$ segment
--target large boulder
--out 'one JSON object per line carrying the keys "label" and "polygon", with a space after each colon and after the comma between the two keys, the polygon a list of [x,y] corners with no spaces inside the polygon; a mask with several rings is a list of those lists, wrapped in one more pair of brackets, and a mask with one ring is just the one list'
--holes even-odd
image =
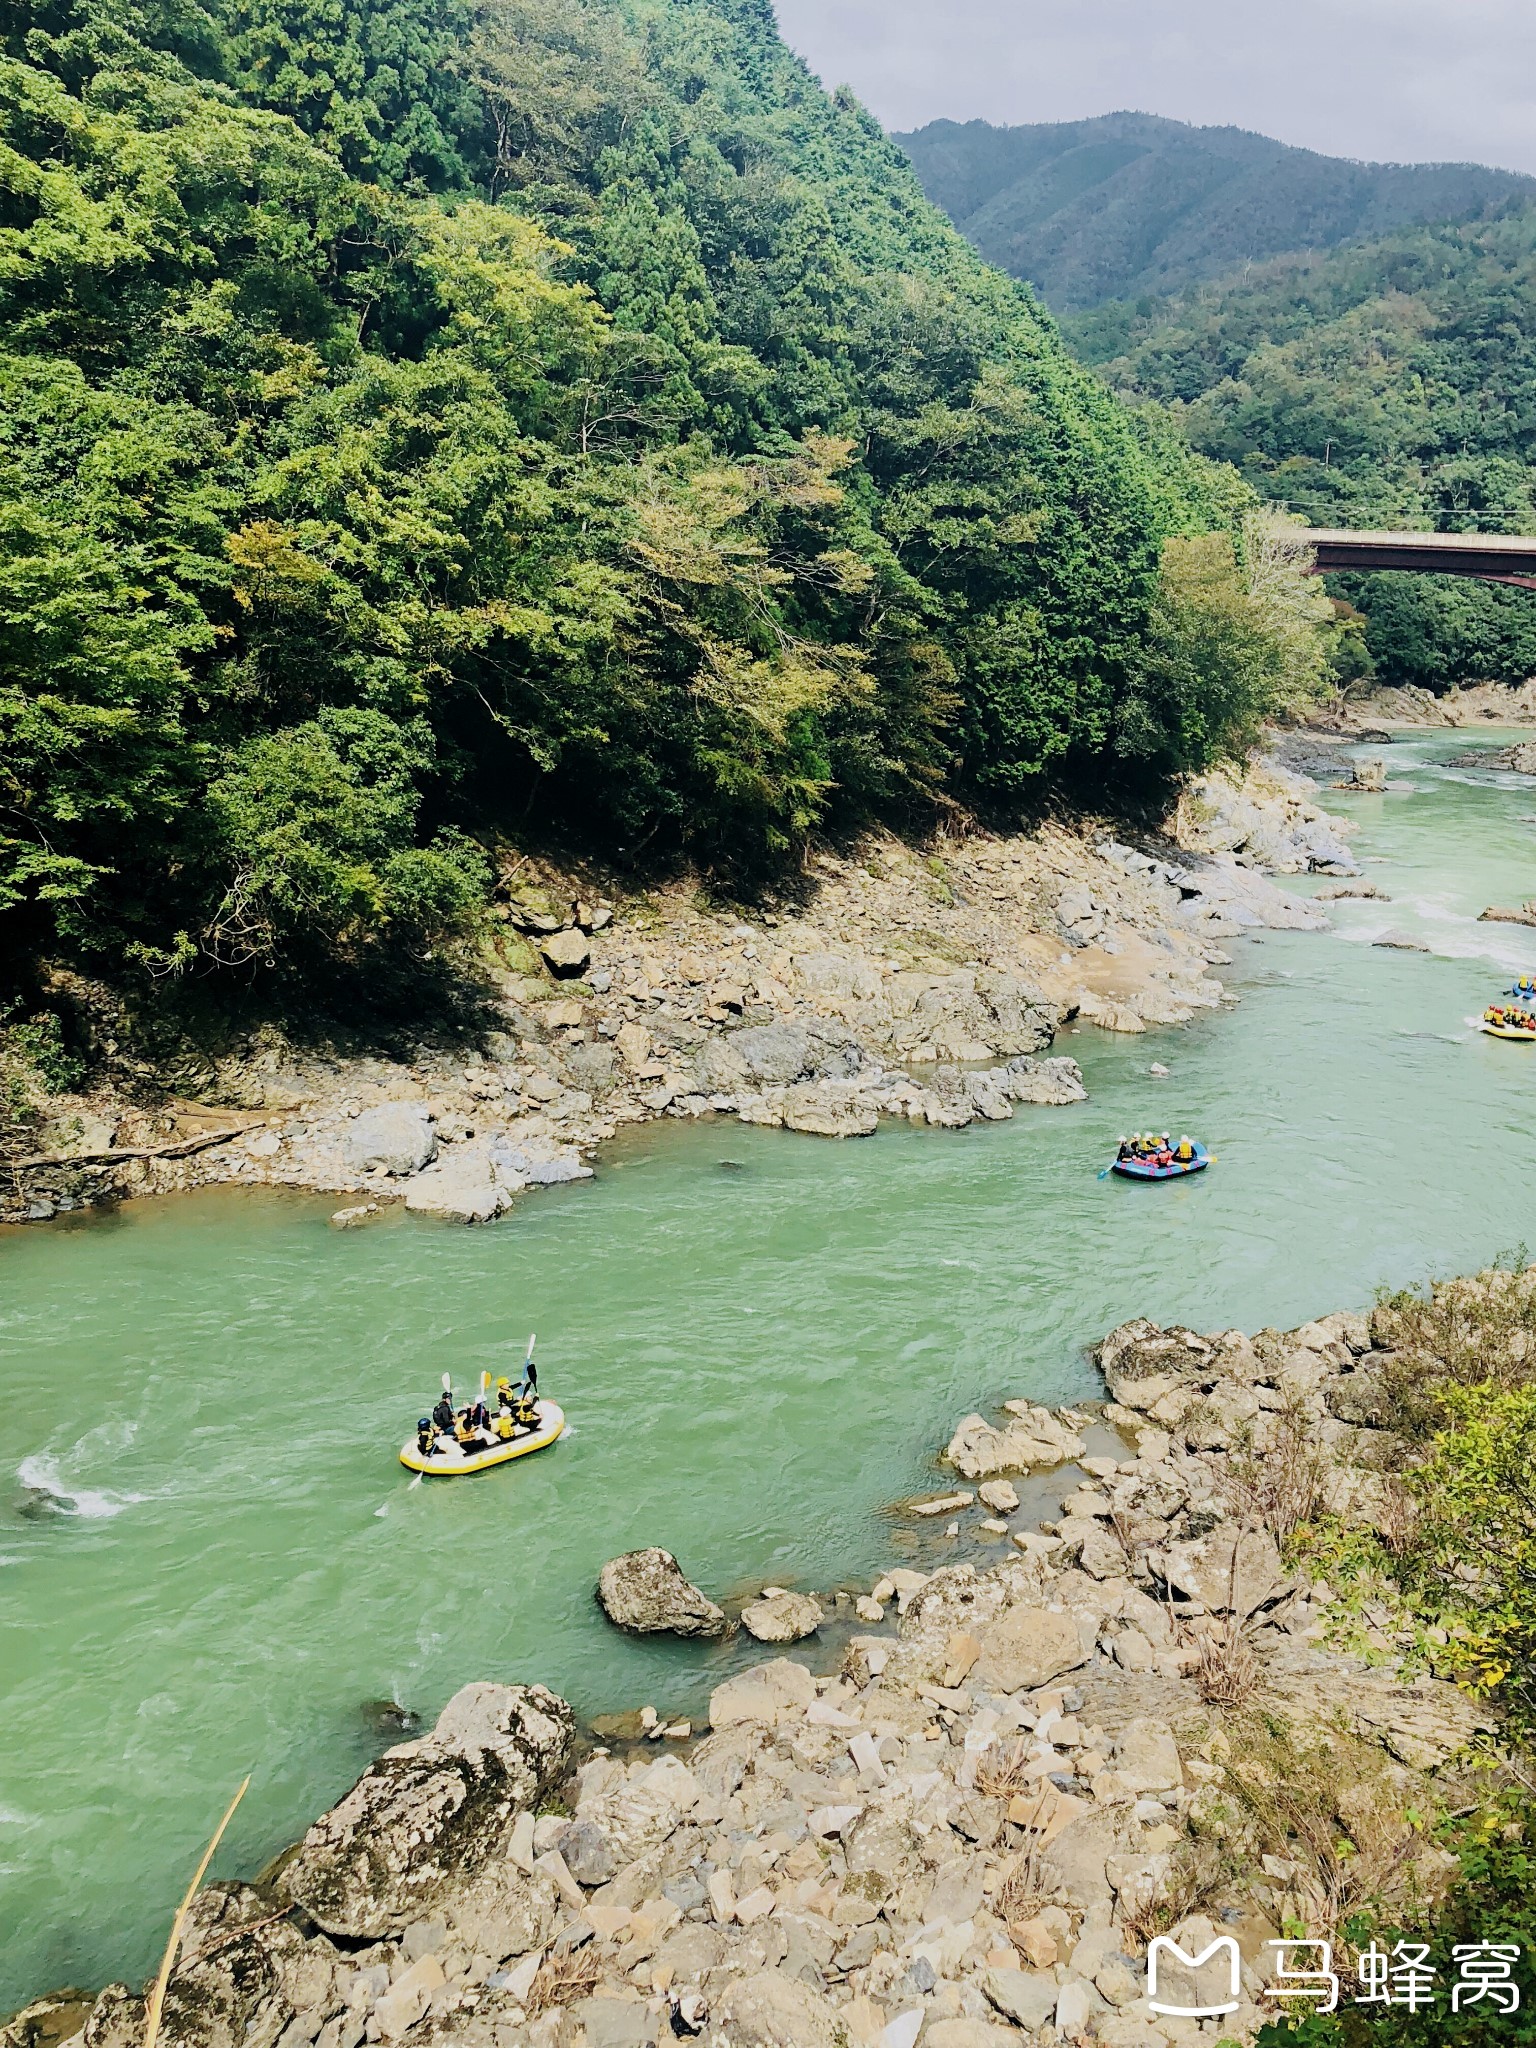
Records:
{"label": "large boulder", "polygon": [[820,1625],[824,1617],[821,1605],[811,1595],[785,1590],[774,1589],[743,1609],[740,1619],[745,1630],[757,1640],[772,1643],[783,1643],[799,1640],[812,1634]]}
{"label": "large boulder", "polygon": [[635,1634],[669,1633],[685,1637],[717,1637],[726,1634],[730,1625],[723,1610],[684,1577],[673,1554],[657,1546],[615,1557],[602,1567],[596,1596],[609,1620]]}
{"label": "large boulder", "polygon": [[719,1730],[745,1724],[768,1728],[800,1722],[817,1697],[814,1677],[804,1666],[787,1659],[777,1659],[741,1673],[715,1689],[710,1698],[709,1715],[712,1729]]}
{"label": "large boulder", "polygon": [[[321,2014],[334,2000],[337,1957],[327,1941],[307,1941],[289,1921],[272,1919],[271,1900],[248,1885],[216,1883],[201,1891],[189,1911],[175,1969],[168,1983],[159,2038],[169,2048],[273,2048],[300,2012]],[[85,2022],[83,2040],[93,2048],[138,2048],[144,2033],[144,2000],[116,1984],[101,1994]],[[25,2039],[14,2022],[5,2034],[19,2045]],[[33,2040],[60,2039],[58,2032],[37,2032]]]}
{"label": "large boulder", "polygon": [[1219,1369],[1211,1364],[1213,1347],[1194,1333],[1178,1328],[1165,1330],[1145,1318],[1137,1318],[1112,1330],[1098,1348],[1098,1362],[1114,1400],[1122,1406],[1146,1412],[1180,1386],[1197,1384],[1202,1371],[1213,1379]]}
{"label": "large boulder", "polygon": [[1267,1531],[1240,1528],[1234,1524],[1222,1524],[1197,1540],[1170,1544],[1165,1551],[1151,1553],[1148,1560],[1155,1573],[1177,1593],[1202,1604],[1214,1614],[1233,1614],[1243,1620],[1276,1598],[1288,1581],[1276,1543]]}
{"label": "large boulder", "polygon": [[362,1112],[352,1120],[341,1144],[347,1165],[359,1172],[380,1169],[399,1178],[418,1172],[436,1157],[437,1141],[430,1117],[419,1102],[387,1102]]}
{"label": "large boulder", "polygon": [[558,931],[543,938],[540,943],[540,950],[547,965],[556,976],[562,978],[573,978],[582,974],[590,962],[590,945],[584,933],[578,927]]}
{"label": "large boulder", "polygon": [[788,1085],[800,1079],[810,1065],[812,1044],[810,1031],[803,1025],[787,1023],[749,1027],[734,1034],[731,1044],[753,1080],[761,1085]]}
{"label": "large boulder", "polygon": [[704,1093],[733,1095],[749,1081],[751,1069],[730,1039],[712,1038],[705,1042],[698,1055],[696,1069],[699,1087]]}
{"label": "large boulder", "polygon": [[788,1088],[782,1107],[784,1126],[792,1131],[838,1138],[872,1135],[878,1127],[879,1117],[873,1106],[835,1084],[809,1083]]}
{"label": "large boulder", "polygon": [[500,1177],[486,1147],[461,1145],[411,1180],[404,1203],[409,1211],[463,1224],[477,1224],[495,1219],[509,1207],[516,1190],[527,1183]]}
{"label": "large boulder", "polygon": [[574,1738],[574,1718],[568,1704],[542,1686],[503,1686],[480,1682],[466,1686],[448,1702],[431,1734],[391,1749],[367,1770],[344,1799],[311,1827],[280,1877],[288,1896],[328,1933],[353,1940],[378,1939],[418,1918],[443,1894],[503,1855],[516,1812],[533,1804],[564,1770]]}
{"label": "large boulder", "polygon": [[558,1185],[593,1176],[591,1168],[583,1164],[576,1147],[539,1134],[521,1131],[516,1126],[491,1141],[490,1154],[499,1179],[505,1184],[545,1186]]}
{"label": "large boulder", "polygon": [[1048,1971],[1025,1971],[1011,1967],[987,1969],[981,1980],[982,1990],[990,2002],[1011,2021],[1030,2031],[1043,2027],[1054,2013],[1058,1989],[1054,1974]]}
{"label": "large boulder", "polygon": [[735,2048],[846,2048],[849,2036],[840,2010],[825,1995],[799,1979],[774,1971],[764,1971],[729,1982],[711,2015],[714,2031],[710,2037]]}
{"label": "large boulder", "polygon": [[1050,1410],[1027,1403],[1007,1403],[1013,1419],[1001,1430],[976,1412],[962,1419],[945,1453],[946,1461],[966,1479],[979,1480],[999,1474],[1055,1466],[1083,1454],[1083,1438]]}
{"label": "large boulder", "polygon": [[1139,1717],[1129,1722],[1121,1732],[1114,1751],[1114,1769],[1129,1788],[1138,1793],[1158,1792],[1176,1787],[1182,1782],[1182,1764],[1173,1734],[1167,1724],[1148,1717]]}
{"label": "large boulder", "polygon": [[1326,820],[1318,819],[1302,823],[1291,833],[1291,842],[1306,867],[1319,871],[1355,875],[1361,874],[1361,870],[1348,846]]}
{"label": "large boulder", "polygon": [[1073,1907],[1083,1912],[1109,1898],[1108,1859],[1131,1848],[1131,1821],[1126,1807],[1088,1811],[1074,1819],[1045,1846],[1040,1861],[1044,1887],[1059,1891]]}
{"label": "large boulder", "polygon": [[592,1176],[592,1169],[584,1165],[576,1148],[541,1135],[521,1133],[516,1128],[481,1141],[461,1142],[412,1180],[405,1196],[408,1210],[466,1224],[487,1222],[507,1211],[515,1195],[532,1185],[556,1185]]}
{"label": "large boulder", "polygon": [[1085,1663],[1094,1645],[1091,1640],[1085,1644],[1077,1622],[1069,1613],[1016,1604],[985,1627],[980,1634],[980,1654],[974,1667],[977,1676],[999,1693],[1012,1693],[1045,1685],[1058,1676]]}
{"label": "large boulder", "polygon": [[1024,1055],[1010,1061],[1001,1072],[1013,1100],[1020,1103],[1053,1106],[1062,1106],[1088,1099],[1079,1063],[1064,1056],[1045,1058]]}

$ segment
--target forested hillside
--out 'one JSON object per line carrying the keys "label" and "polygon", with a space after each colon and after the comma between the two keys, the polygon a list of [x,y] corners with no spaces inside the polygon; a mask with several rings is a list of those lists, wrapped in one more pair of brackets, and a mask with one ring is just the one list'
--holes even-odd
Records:
{"label": "forested hillside", "polygon": [[1197,765],[1320,667],[1319,646],[1239,568],[1244,487],[1192,458],[1074,363],[1029,297],[982,264],[922,195],[902,156],[854,103],[827,97],[779,41],[765,0],[142,0],[4,0],[0,148],[0,956],[12,969],[45,953],[150,976],[319,972],[397,941],[418,952],[475,929],[501,846],[541,833],[627,861],[686,857],[742,888],[794,865],[812,828],[876,814],[927,821],[953,800],[1009,806],[1052,786],[1093,789]]}
{"label": "forested hillside", "polygon": [[1184,291],[1198,281],[1283,252],[1326,248],[1418,223],[1468,218],[1536,194],[1536,181],[1518,174],[1467,164],[1370,164],[1329,157],[1236,128],[1199,127],[1144,114],[1120,112],[1078,122],[1011,126],[941,120],[897,139],[908,152],[928,195],[947,212],[984,256],[1013,275],[1032,282],[1058,311],[1090,308],[1107,299]]}
{"label": "forested hillside", "polygon": [[[1303,512],[1312,524],[1536,531],[1536,206],[1487,222],[1414,229],[1317,258],[1284,260],[1179,298],[1110,305],[1068,321],[1069,337],[1121,392],[1175,407],[1194,446],[1237,467],[1259,492]],[[1536,598],[1528,592],[1443,578],[1378,577],[1337,580],[1369,617],[1368,642],[1384,680],[1437,685],[1464,678],[1517,679],[1536,673]]]}

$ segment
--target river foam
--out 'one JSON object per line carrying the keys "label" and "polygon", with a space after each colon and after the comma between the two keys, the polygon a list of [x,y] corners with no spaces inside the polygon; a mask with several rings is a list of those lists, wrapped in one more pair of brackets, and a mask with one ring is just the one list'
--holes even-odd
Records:
{"label": "river foam", "polygon": [[150,1496],[134,1492],[119,1493],[77,1485],[64,1479],[58,1458],[47,1454],[39,1454],[23,1459],[17,1469],[17,1479],[28,1492],[45,1496],[59,1513],[87,1520],[113,1519],[129,1507],[144,1502]]}

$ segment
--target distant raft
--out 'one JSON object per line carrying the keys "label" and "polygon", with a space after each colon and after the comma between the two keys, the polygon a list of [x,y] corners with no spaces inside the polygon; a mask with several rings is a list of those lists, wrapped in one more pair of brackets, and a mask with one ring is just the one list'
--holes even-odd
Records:
{"label": "distant raft", "polygon": [[1515,1009],[1507,1009],[1495,1006],[1484,1013],[1480,1019],[1474,1020],[1476,1028],[1484,1034],[1507,1040],[1536,1044],[1536,1014]]}
{"label": "distant raft", "polygon": [[1111,1171],[1119,1176],[1136,1180],[1168,1180],[1202,1172],[1213,1163],[1211,1154],[1204,1144],[1197,1141],[1192,1143],[1192,1157],[1187,1161],[1174,1158],[1164,1165],[1151,1158],[1126,1157],[1113,1162]]}
{"label": "distant raft", "polygon": [[534,1428],[516,1433],[511,1439],[467,1451],[455,1440],[442,1435],[430,1455],[423,1456],[414,1433],[400,1449],[400,1462],[410,1470],[428,1476],[456,1477],[480,1472],[543,1449],[554,1443],[567,1426],[563,1409],[553,1401],[540,1400],[536,1403]]}

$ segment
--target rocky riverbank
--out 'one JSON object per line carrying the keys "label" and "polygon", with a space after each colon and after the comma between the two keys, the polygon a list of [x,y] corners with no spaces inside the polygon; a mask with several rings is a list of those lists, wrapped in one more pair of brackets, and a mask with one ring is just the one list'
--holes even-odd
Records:
{"label": "rocky riverbank", "polygon": [[1382,688],[1348,701],[1338,715],[1312,721],[1320,729],[1332,728],[1348,736],[1359,737],[1384,729],[1435,726],[1462,728],[1490,725],[1536,726],[1536,682],[1535,678],[1521,684],[1477,683],[1453,688],[1438,694],[1416,685]]}
{"label": "rocky riverbank", "polygon": [[[1379,1520],[1392,1444],[1381,1415],[1395,1325],[1381,1309],[1254,1336],[1125,1324],[1098,1349],[1107,1398],[1097,1412],[1008,1403],[999,1420],[967,1415],[949,1442],[939,1516],[996,1546],[996,1562],[891,1570],[869,1589],[764,1594],[741,1619],[777,1635],[851,1628],[835,1673],[782,1655],[739,1673],[712,1694],[707,1735],[644,1715],[624,1753],[580,1735],[569,1707],[536,1684],[475,1683],[451,1700],[431,1734],[391,1749],[259,1884],[211,1884],[195,1904],[164,2008],[166,2048],[362,2048],[645,2048],[693,2037],[713,2048],[996,2048],[1065,2042],[1132,2048],[1254,2038],[1288,1931],[1333,1938],[1356,1907],[1434,1898],[1450,1867],[1431,1824],[1469,1798],[1468,1748],[1489,1719],[1453,1686],[1397,1670],[1404,1646],[1385,1608],[1358,1615],[1351,1649],[1332,1640],[1336,1592],[1286,1558],[1283,1540],[1309,1514]],[[144,1999],[118,1985],[40,2002],[0,2035],[5,2048],[141,2048]],[[713,1634],[729,1620],[654,1550],[605,1573],[605,1605],[627,1626],[654,1627],[680,1596],[689,1634]],[[1149,1997],[1147,1945],[1167,1932],[1190,1957],[1231,1938],[1203,1967],[1163,1969]],[[1055,1472],[1060,1511],[1041,1521],[1019,1507]],[[1116,1431],[1114,1453],[1091,1454],[1088,1431]],[[1205,2022],[1157,2006],[1220,2006]]]}
{"label": "rocky riverbank", "polygon": [[1260,764],[1241,781],[1214,775],[1187,792],[1166,832],[1131,846],[1107,831],[1053,826],[1008,838],[978,833],[924,854],[886,835],[815,859],[803,901],[743,917],[714,907],[691,886],[607,895],[589,878],[524,864],[505,877],[497,908],[502,936],[489,981],[495,1023],[473,1047],[422,1046],[410,1059],[341,1057],[267,1036],[204,1068],[191,1098],[56,1097],[0,1177],[0,1222],[38,1220],[91,1203],[220,1182],[314,1189],[344,1197],[337,1223],[362,1224],[387,1200],[454,1221],[487,1222],[530,1187],[584,1176],[594,1149],[627,1122],[715,1114],[831,1137],[869,1136],[889,1116],[950,1128],[1083,1097],[1077,1064],[1050,1051],[1060,1024],[1074,1016],[1124,1033],[1183,1022],[1223,1001],[1224,945],[1256,926],[1318,927],[1326,914],[1272,884],[1270,873],[1354,872],[1341,825],[1317,808],[1306,780]]}

